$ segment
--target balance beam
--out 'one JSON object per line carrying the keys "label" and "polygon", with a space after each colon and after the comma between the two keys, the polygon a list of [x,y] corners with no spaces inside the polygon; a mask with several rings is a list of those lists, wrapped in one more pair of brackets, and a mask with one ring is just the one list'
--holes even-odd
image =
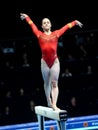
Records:
{"label": "balance beam", "polygon": [[52,108],[41,106],[35,106],[35,113],[42,116],[56,120],[61,121],[62,120],[66,120],[67,118],[67,111],[65,110],[53,110]]}
{"label": "balance beam", "polygon": [[46,117],[57,121],[58,126],[58,130],[66,130],[66,124],[65,126],[67,118],[68,114],[67,116],[67,111],[65,110],[53,110],[52,108],[41,106],[35,106],[35,112],[37,116],[39,124],[39,126],[40,130],[44,130],[44,117]]}

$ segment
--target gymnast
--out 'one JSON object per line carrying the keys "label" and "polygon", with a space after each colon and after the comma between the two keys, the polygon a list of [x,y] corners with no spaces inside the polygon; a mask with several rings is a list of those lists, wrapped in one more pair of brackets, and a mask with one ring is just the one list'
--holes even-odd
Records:
{"label": "gymnast", "polygon": [[73,27],[77,25],[78,26],[81,28],[82,28],[83,24],[77,20],[71,21],[73,22],[68,23],[61,28],[57,30],[53,31],[51,31],[52,24],[49,18],[43,18],[42,21],[41,26],[43,30],[44,31],[39,30],[35,24],[28,15],[24,13],[20,13],[20,17],[22,21],[23,20],[25,19],[26,21],[30,26],[32,31],[37,38],[38,40],[39,45],[41,49],[42,54],[41,61],[41,70],[44,83],[44,89],[46,97],[47,102],[47,106],[52,108],[54,110],[60,110],[60,109],[57,105],[58,96],[59,94],[58,81],[60,70],[60,64],[59,59],[57,53],[57,49],[58,41],[59,37],[63,35],[67,30],[72,28]]}

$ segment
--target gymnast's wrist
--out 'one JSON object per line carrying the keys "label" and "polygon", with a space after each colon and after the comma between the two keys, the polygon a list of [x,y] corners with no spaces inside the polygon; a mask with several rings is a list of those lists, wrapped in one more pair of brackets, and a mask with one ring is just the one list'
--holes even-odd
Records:
{"label": "gymnast's wrist", "polygon": [[28,15],[26,18],[26,21],[29,23],[27,24],[32,24],[33,22]]}
{"label": "gymnast's wrist", "polygon": [[71,28],[72,28],[72,23],[68,23],[68,27]]}

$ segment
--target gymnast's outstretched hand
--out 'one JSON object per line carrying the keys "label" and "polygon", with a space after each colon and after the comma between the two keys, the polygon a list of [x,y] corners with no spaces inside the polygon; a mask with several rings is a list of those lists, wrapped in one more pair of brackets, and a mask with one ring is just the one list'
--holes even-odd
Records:
{"label": "gymnast's outstretched hand", "polygon": [[24,13],[20,13],[20,19],[23,20],[27,17],[28,17],[28,15]]}
{"label": "gymnast's outstretched hand", "polygon": [[82,28],[83,25],[80,21],[76,20],[76,25],[77,25]]}

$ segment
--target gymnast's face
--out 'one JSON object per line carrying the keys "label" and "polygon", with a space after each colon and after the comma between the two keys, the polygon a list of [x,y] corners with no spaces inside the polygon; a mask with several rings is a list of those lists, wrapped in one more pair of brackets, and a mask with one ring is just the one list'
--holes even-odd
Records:
{"label": "gymnast's face", "polygon": [[42,27],[44,31],[47,31],[51,29],[51,23],[49,19],[48,18],[44,18],[42,21]]}

